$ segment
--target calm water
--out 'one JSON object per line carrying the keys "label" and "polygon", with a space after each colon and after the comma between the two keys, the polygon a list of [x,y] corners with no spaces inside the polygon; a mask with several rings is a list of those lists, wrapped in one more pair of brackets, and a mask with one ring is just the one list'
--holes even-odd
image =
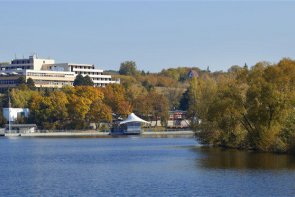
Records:
{"label": "calm water", "polygon": [[0,138],[0,188],[1,196],[295,196],[295,160],[292,156],[256,153],[200,147],[194,139],[168,138],[121,138],[89,139],[65,138],[61,139],[23,138]]}

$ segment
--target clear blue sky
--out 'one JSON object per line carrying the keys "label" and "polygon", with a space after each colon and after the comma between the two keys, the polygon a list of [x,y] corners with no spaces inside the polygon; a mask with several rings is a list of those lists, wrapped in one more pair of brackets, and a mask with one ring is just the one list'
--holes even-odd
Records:
{"label": "clear blue sky", "polygon": [[250,66],[259,61],[277,62],[283,57],[295,58],[295,2],[269,2],[265,1],[255,2],[212,1],[208,2],[201,1],[195,2],[157,2],[153,1],[145,2],[132,1],[102,2],[67,2],[0,2],[0,61],[7,61],[13,59],[15,54],[19,57],[31,55],[34,51],[38,53],[39,57],[50,57],[55,59],[59,62],[94,63],[98,68],[118,70],[121,62],[128,60],[136,61],[138,69],[153,72],[162,70],[163,68],[183,66],[197,66],[205,70],[209,65],[211,70],[226,70],[233,65],[242,65],[246,62]]}

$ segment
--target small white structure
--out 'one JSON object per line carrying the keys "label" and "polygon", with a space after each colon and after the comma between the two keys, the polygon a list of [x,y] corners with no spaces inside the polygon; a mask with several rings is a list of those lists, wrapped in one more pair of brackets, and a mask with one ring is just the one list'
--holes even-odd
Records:
{"label": "small white structure", "polygon": [[29,115],[29,109],[27,108],[3,108],[3,115],[7,121],[13,122],[17,120],[17,118],[24,117],[28,117]]}
{"label": "small white structure", "polygon": [[36,131],[37,127],[37,125],[35,124],[7,124],[6,123],[5,128],[6,133],[20,134],[21,133],[34,133]]}
{"label": "small white structure", "polygon": [[141,130],[141,125],[142,123],[146,124],[150,124],[150,123],[140,118],[133,113],[131,113],[126,120],[119,122],[119,124],[114,124],[112,130],[111,129],[111,134],[118,134],[129,135],[133,135],[140,134]]}
{"label": "small white structure", "polygon": [[150,124],[150,123],[140,118],[133,113],[131,113],[126,120],[120,122],[120,126],[121,124],[125,124],[133,122],[137,122]]}

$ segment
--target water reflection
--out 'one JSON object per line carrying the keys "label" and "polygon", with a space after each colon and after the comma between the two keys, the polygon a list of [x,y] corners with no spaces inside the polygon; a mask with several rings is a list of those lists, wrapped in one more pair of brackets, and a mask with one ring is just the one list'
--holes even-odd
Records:
{"label": "water reflection", "polygon": [[282,154],[262,153],[253,152],[230,149],[219,148],[207,147],[197,147],[191,149],[198,154],[203,155],[197,159],[197,165],[204,168],[227,169],[245,169],[272,170],[291,169],[295,169],[295,156]]}

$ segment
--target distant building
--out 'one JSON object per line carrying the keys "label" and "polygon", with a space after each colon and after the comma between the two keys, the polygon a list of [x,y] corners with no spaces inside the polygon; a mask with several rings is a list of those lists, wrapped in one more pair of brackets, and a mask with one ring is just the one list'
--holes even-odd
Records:
{"label": "distant building", "polygon": [[179,110],[175,110],[173,111],[169,111],[169,120],[181,120],[186,119],[187,113],[187,111]]}
{"label": "distant building", "polygon": [[190,70],[188,74],[188,78],[192,79],[193,78],[198,78],[199,76],[198,72],[194,70]]}
{"label": "distant building", "polygon": [[169,114],[169,118],[166,125],[162,125],[162,123],[160,119],[151,121],[151,125],[152,127],[159,126],[165,126],[168,128],[184,128],[182,129],[189,128],[190,126],[190,120],[188,120],[187,113],[187,111],[179,110],[175,110],[173,111],[169,111],[168,116]]}
{"label": "distant building", "polygon": [[23,133],[32,133],[36,132],[37,128],[37,125],[35,124],[6,124],[5,127],[5,133],[13,133],[17,134],[18,132],[18,134]]}
{"label": "distant building", "polygon": [[30,112],[28,108],[3,108],[3,115],[7,121],[13,122],[17,120],[17,119],[22,117],[26,118],[28,117]]}
{"label": "distant building", "polygon": [[94,86],[99,87],[103,87],[108,84],[113,83],[120,83],[120,80],[112,80],[111,75],[104,75],[103,70],[94,68],[96,67],[92,64],[86,64],[64,63],[55,63],[55,60],[51,59],[41,59],[34,55],[26,59],[16,59],[12,60],[10,64],[4,64],[0,65],[0,90],[6,89],[10,87],[14,87],[18,85],[17,82],[18,78],[22,76],[27,80],[28,78],[32,78],[37,88],[43,87],[48,88],[60,88],[65,85],[73,85],[76,76],[80,74],[84,76],[88,75],[92,80],[94,82]]}
{"label": "distant building", "polygon": [[187,112],[185,111],[180,110],[177,110],[173,111],[169,111],[169,119],[167,123],[167,127],[174,128],[187,128],[191,125],[189,125],[189,120],[187,120]]}

